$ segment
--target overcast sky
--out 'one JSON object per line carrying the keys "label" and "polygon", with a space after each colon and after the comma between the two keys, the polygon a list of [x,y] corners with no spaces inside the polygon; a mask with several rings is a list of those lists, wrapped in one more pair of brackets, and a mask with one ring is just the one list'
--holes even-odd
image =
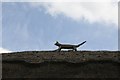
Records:
{"label": "overcast sky", "polygon": [[45,50],[54,50],[58,48],[54,45],[55,41],[59,41],[61,43],[74,44],[78,44],[86,40],[86,44],[77,49],[86,50],[118,50],[118,4],[116,0],[116,2],[112,2],[112,0],[111,0],[107,2],[3,2],[2,5],[2,43],[1,50],[6,51],[26,51],[40,50],[38,51]]}

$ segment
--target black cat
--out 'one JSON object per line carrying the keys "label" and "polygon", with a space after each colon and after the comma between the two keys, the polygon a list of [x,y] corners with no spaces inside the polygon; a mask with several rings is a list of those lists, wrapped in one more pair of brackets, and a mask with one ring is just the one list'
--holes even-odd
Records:
{"label": "black cat", "polygon": [[73,49],[73,51],[77,51],[77,48],[85,43],[87,41],[82,42],[82,43],[77,45],[65,44],[60,44],[57,40],[55,44],[55,45],[59,47],[57,50],[57,51],[61,51],[61,49]]}

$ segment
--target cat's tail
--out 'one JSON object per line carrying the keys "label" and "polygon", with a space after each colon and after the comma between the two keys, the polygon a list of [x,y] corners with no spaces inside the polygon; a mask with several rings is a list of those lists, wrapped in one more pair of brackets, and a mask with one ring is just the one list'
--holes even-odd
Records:
{"label": "cat's tail", "polygon": [[85,43],[87,42],[85,41],[80,44],[76,45],[76,47],[78,47],[84,44]]}

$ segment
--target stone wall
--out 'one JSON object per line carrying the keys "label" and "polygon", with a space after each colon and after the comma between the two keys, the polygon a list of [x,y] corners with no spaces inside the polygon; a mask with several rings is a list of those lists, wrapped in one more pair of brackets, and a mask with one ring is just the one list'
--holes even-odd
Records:
{"label": "stone wall", "polygon": [[22,52],[16,53],[2,54],[2,63],[3,61],[2,68],[2,77],[5,78],[120,78],[120,63],[119,52],[115,51],[86,51],[70,52],[62,51],[64,52],[42,51],[38,52],[32,51],[34,52]]}

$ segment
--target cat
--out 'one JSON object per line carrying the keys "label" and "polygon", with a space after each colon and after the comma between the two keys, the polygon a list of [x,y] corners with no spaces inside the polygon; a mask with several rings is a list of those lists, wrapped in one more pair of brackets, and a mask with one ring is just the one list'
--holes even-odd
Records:
{"label": "cat", "polygon": [[66,44],[62,44],[57,41],[56,41],[55,45],[59,47],[57,50],[57,51],[61,51],[61,49],[73,49],[73,51],[77,51],[77,48],[87,42],[85,41],[80,44],[76,45]]}

